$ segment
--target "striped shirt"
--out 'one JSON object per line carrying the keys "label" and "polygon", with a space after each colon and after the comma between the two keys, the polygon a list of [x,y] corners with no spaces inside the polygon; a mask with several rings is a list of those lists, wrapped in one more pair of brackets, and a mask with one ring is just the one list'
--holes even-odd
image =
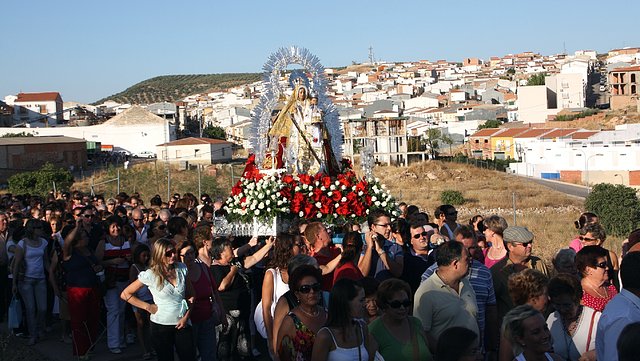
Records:
{"label": "striped shirt", "polygon": [[[486,307],[489,305],[496,305],[496,300],[491,273],[488,268],[477,260],[473,260],[471,267],[467,276],[476,296],[477,308],[477,321],[481,334],[484,334]],[[437,264],[432,264],[422,275],[422,282],[426,281],[438,268]]]}

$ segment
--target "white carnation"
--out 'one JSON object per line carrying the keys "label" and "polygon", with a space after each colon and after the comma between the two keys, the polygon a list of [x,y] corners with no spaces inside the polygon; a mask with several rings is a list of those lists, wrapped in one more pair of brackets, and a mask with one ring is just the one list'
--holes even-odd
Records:
{"label": "white carnation", "polygon": [[256,216],[260,214],[260,210],[256,209],[254,212],[254,213]]}
{"label": "white carnation", "polygon": [[361,192],[360,190],[358,193],[358,196],[362,196],[363,194],[362,190]]}
{"label": "white carnation", "polygon": [[347,201],[347,198],[346,197],[342,197],[341,199],[341,203],[342,201],[343,203]]}
{"label": "white carnation", "polygon": [[261,202],[260,204],[259,202],[258,209],[259,209],[261,210],[265,208],[265,204]]}
{"label": "white carnation", "polygon": [[302,211],[299,212],[299,217],[303,217],[304,216],[304,212]]}
{"label": "white carnation", "polygon": [[329,197],[332,196],[333,192],[331,191],[330,190],[327,194]]}
{"label": "white carnation", "polygon": [[317,208],[321,208],[322,206],[321,202],[316,202],[315,205]]}

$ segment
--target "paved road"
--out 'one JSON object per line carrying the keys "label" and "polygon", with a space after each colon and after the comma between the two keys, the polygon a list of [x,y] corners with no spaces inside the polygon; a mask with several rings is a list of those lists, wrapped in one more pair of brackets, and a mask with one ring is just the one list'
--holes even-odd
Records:
{"label": "paved road", "polygon": [[587,198],[588,192],[588,188],[584,186],[567,183],[556,181],[537,178],[514,175],[523,179],[537,183],[565,194],[583,199]]}

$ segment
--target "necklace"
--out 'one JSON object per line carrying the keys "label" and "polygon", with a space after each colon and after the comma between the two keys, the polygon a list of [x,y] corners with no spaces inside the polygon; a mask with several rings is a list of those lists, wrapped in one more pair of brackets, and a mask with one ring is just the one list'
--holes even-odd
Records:
{"label": "necklace", "polygon": [[316,317],[319,315],[320,311],[319,312],[318,306],[314,306],[314,308],[315,312],[307,312],[301,305],[299,308],[301,312],[302,312],[308,316],[311,317]]}
{"label": "necklace", "polygon": [[606,288],[604,288],[604,295],[602,295],[599,291],[600,288],[602,288],[602,286],[597,287],[588,279],[586,279],[593,291],[601,298],[608,298],[608,292]]}

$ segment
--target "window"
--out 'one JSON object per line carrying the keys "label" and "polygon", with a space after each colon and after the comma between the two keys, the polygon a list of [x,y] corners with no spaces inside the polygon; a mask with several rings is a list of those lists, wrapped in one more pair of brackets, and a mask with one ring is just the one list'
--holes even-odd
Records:
{"label": "window", "polygon": [[222,151],[220,152],[223,154],[221,154],[223,158],[225,155],[225,147],[222,147]]}
{"label": "window", "polygon": [[488,139],[486,139],[485,138],[484,143],[488,143]]}
{"label": "window", "polygon": [[477,138],[475,141],[476,144],[479,144],[479,140]]}

